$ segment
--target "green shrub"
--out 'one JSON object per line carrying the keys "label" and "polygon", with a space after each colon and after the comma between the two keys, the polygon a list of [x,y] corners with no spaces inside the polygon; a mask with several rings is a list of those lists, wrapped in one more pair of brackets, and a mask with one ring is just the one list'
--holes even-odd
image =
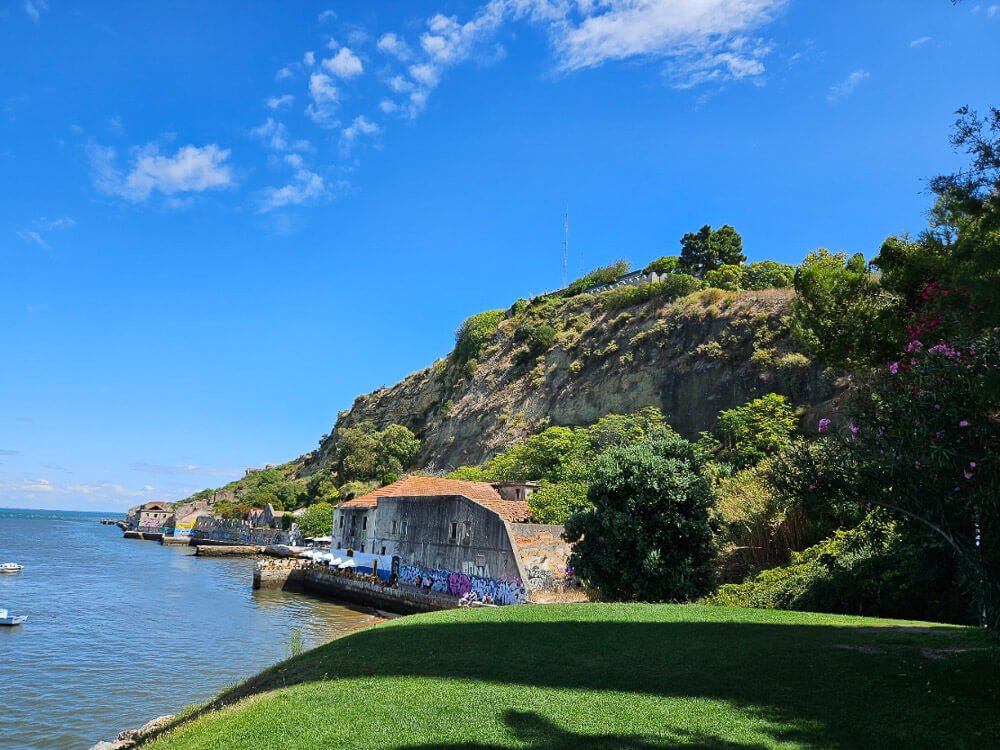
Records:
{"label": "green shrub", "polygon": [[704,275],[705,282],[711,287],[731,291],[737,291],[743,288],[744,280],[744,267],[737,265],[725,264],[716,269],[708,271]]}
{"label": "green shrub", "polygon": [[685,274],[678,273],[670,275],[658,282],[631,286],[623,286],[604,291],[599,296],[603,309],[609,312],[626,308],[639,304],[655,297],[661,297],[668,300],[676,299],[687,295],[704,287],[704,283],[692,276]]}
{"label": "green shrub", "polygon": [[591,287],[616,281],[629,272],[631,265],[627,260],[618,260],[614,264],[596,269],[571,283],[564,292],[563,296],[570,297],[581,293]]}
{"label": "green shrub", "polygon": [[798,419],[794,409],[784,396],[771,393],[738,407],[720,412],[717,421],[716,431],[726,448],[730,460],[737,466],[747,466],[758,462],[767,456],[777,453],[790,445],[792,436],[798,428]]}
{"label": "green shrub", "polygon": [[680,273],[680,256],[664,256],[651,262],[644,270],[648,273],[667,274]]}
{"label": "green shrub", "polygon": [[784,288],[792,286],[794,280],[795,270],[793,266],[767,260],[752,263],[743,268],[743,288],[750,290],[759,290],[771,288]]}
{"label": "green shrub", "polygon": [[460,366],[473,359],[478,359],[483,349],[489,344],[496,332],[498,326],[506,316],[506,312],[502,310],[490,310],[472,316],[465,320],[456,333],[456,344],[452,354],[453,362]]}
{"label": "green shrub", "polygon": [[587,497],[588,487],[587,482],[543,482],[540,488],[528,498],[528,502],[531,509],[533,522],[545,524],[563,524],[573,513],[586,510],[592,507]]}

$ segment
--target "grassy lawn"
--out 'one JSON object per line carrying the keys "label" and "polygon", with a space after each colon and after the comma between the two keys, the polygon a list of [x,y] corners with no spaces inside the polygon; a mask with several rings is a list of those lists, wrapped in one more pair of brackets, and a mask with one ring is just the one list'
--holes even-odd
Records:
{"label": "grassy lawn", "polygon": [[155,750],[226,748],[309,750],[316,748],[421,748],[597,748],[635,750],[650,748],[983,748],[1000,746],[1000,663],[985,633],[968,628],[801,613],[726,609],[701,606],[571,604],[451,611],[399,619],[350,635],[274,667],[221,699],[228,704],[172,731],[154,743]]}

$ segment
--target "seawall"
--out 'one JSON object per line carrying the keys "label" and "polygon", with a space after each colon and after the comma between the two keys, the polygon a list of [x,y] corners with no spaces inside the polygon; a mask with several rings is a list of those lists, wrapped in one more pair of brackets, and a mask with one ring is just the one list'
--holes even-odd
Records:
{"label": "seawall", "polygon": [[376,583],[344,577],[318,568],[302,569],[301,581],[305,590],[328,595],[339,600],[367,605],[401,614],[411,614],[457,608],[458,598],[433,592],[426,592],[410,586],[389,587]]}

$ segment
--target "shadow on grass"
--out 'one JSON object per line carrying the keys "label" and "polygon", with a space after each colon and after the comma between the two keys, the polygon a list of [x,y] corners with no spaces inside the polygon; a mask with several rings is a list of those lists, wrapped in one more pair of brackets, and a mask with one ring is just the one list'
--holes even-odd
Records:
{"label": "shadow on grass", "polygon": [[[1000,671],[995,660],[984,654],[989,641],[973,630],[954,628],[886,628],[735,622],[654,622],[609,620],[501,621],[484,618],[428,623],[413,621],[361,631],[272,668],[220,697],[209,709],[233,702],[247,695],[308,682],[369,677],[415,677],[474,680],[502,684],[721,700],[755,712],[780,732],[781,739],[811,745],[854,747],[860,744],[872,747],[979,747],[1000,732]],[[508,714],[511,730],[534,738],[532,747],[606,747],[599,744],[576,744],[533,714]],[[708,738],[679,736],[675,745],[711,748],[736,747]],[[663,747],[640,737],[624,737],[607,747]]]}
{"label": "shadow on grass", "polygon": [[[636,735],[605,735],[599,736],[580,734],[562,729],[538,713],[507,710],[503,716],[503,721],[508,726],[511,736],[531,750],[563,750],[573,748],[584,748],[588,750],[662,750],[666,748],[683,748],[687,750],[767,750],[765,745],[734,743],[698,733],[680,730],[672,730],[672,738],[655,738]],[[453,744],[427,744],[402,746],[397,750],[497,750],[507,746],[470,742]],[[470,726],[470,732],[474,733],[475,728]]]}

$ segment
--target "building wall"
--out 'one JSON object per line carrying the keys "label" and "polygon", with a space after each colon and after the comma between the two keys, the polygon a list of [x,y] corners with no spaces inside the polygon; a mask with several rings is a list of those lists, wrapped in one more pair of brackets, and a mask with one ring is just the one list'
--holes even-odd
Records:
{"label": "building wall", "polygon": [[380,497],[376,508],[337,508],[334,513],[334,546],[365,551],[391,563],[400,583],[428,587],[433,591],[459,596],[472,589],[480,595],[487,593],[498,603],[518,603],[526,599],[524,570],[513,543],[509,525],[493,511],[462,496],[436,496],[432,497]]}

